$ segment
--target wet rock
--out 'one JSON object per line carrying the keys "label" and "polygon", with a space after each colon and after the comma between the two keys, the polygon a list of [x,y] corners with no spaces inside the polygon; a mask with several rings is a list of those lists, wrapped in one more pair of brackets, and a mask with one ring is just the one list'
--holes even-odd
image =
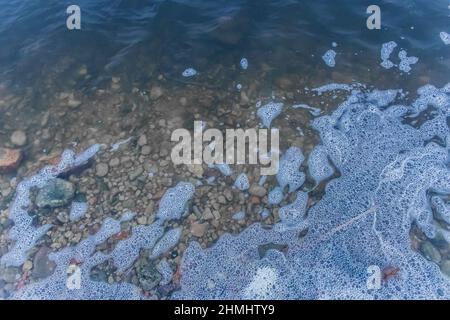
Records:
{"label": "wet rock", "polygon": [[26,134],[25,132],[21,130],[18,130],[13,132],[10,138],[12,144],[21,147],[25,145],[27,140]]}
{"label": "wet rock", "polygon": [[201,237],[205,235],[207,228],[207,224],[205,223],[201,223],[195,222],[191,224],[191,226],[190,230],[191,234],[197,237]]}
{"label": "wet rock", "polygon": [[23,272],[29,271],[33,268],[33,264],[32,261],[29,260],[25,261],[25,262],[22,267]]}
{"label": "wet rock", "polygon": [[54,208],[59,207],[67,205],[74,196],[75,190],[74,185],[67,181],[57,178],[49,181],[44,187],[40,189],[38,194],[36,198],[36,205],[40,208],[47,208],[45,207]]}
{"label": "wet rock", "polygon": [[96,175],[99,177],[104,177],[108,174],[109,170],[109,166],[105,163],[100,163],[96,165]]}
{"label": "wet rock", "polygon": [[67,103],[67,104],[69,107],[74,109],[80,106],[82,102],[73,98],[70,98]]}
{"label": "wet rock", "polygon": [[439,263],[441,260],[441,255],[438,249],[431,244],[430,242],[426,241],[427,242],[423,242],[420,248],[420,249],[422,253],[427,259],[436,263]]}
{"label": "wet rock", "polygon": [[139,138],[137,142],[138,145],[142,147],[147,144],[147,138],[145,134],[142,134]]}
{"label": "wet rock", "polygon": [[266,195],[267,191],[265,188],[256,184],[255,184],[250,187],[249,191],[251,195],[259,197],[264,197]]}
{"label": "wet rock", "polygon": [[156,86],[155,86],[151,88],[150,93],[150,97],[152,100],[156,100],[162,96],[163,95],[163,91],[160,87]]}
{"label": "wet rock", "polygon": [[156,268],[156,266],[153,260],[146,259],[140,263],[140,264],[137,268],[137,277],[140,285],[144,291],[150,291],[158,285],[161,280],[161,275]]}
{"label": "wet rock", "polygon": [[118,158],[114,158],[110,160],[109,165],[109,166],[114,167],[118,166],[120,164],[120,160]]}
{"label": "wet rock", "polygon": [[144,171],[145,170],[141,167],[139,167],[133,171],[129,174],[129,180],[133,181],[139,177],[140,176],[141,176]]}
{"label": "wet rock", "polygon": [[440,266],[441,270],[446,276],[450,277],[450,260],[446,260],[442,261],[442,262]]}
{"label": "wet rock", "polygon": [[9,268],[5,268],[1,273],[1,277],[5,282],[10,283],[14,283],[18,280],[20,276],[19,273],[19,269],[16,267],[7,267]]}
{"label": "wet rock", "polygon": [[146,146],[148,145],[144,146],[143,146],[141,150],[141,154],[144,155],[149,155],[151,153],[151,149],[150,146]]}
{"label": "wet rock", "polygon": [[34,257],[33,261],[33,265],[32,276],[35,278],[45,278],[49,276],[54,272],[56,265],[53,261],[49,260],[48,255],[51,251],[48,247],[41,247],[38,251]]}
{"label": "wet rock", "polygon": [[4,148],[0,148],[0,174],[3,173],[9,173],[17,169],[22,159],[22,153],[20,150]]}
{"label": "wet rock", "polygon": [[60,212],[59,214],[58,212],[57,219],[58,221],[64,224],[65,222],[66,224],[69,220],[69,218],[66,212]]}

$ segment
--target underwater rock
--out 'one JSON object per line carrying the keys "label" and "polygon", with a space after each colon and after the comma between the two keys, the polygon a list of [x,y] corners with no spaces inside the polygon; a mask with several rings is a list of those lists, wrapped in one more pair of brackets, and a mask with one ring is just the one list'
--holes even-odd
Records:
{"label": "underwater rock", "polygon": [[25,145],[27,141],[27,137],[25,132],[20,130],[18,130],[13,132],[10,139],[12,144],[21,147]]}
{"label": "underwater rock", "polygon": [[74,196],[75,190],[74,185],[71,183],[62,179],[56,178],[51,180],[39,190],[38,194],[36,198],[36,205],[40,208],[54,208],[64,206],[68,204]]}
{"label": "underwater rock", "polygon": [[33,262],[32,276],[37,279],[41,278],[45,278],[49,276],[54,272],[56,265],[53,261],[49,260],[48,256],[51,251],[49,248],[44,246],[40,248],[34,257]]}
{"label": "underwater rock", "polygon": [[240,211],[238,212],[234,214],[233,213],[232,219],[235,220],[239,221],[245,219],[245,213],[244,211]]}
{"label": "underwater rock", "polygon": [[9,173],[15,171],[18,167],[19,166],[22,159],[22,153],[21,151],[16,149],[0,148],[0,174],[5,173]]}
{"label": "underwater rock", "polygon": [[144,291],[149,291],[156,287],[162,279],[161,275],[157,269],[154,260],[147,259],[141,263],[137,268],[137,277],[140,285]]}
{"label": "underwater rock", "polygon": [[[191,234],[197,237],[203,237],[206,232],[207,228],[207,224],[205,223],[201,223],[195,222],[191,224],[190,231]],[[211,218],[213,218],[214,217],[211,212]]]}
{"label": "underwater rock", "polygon": [[180,239],[182,231],[182,228],[176,228],[170,230],[163,235],[158,241],[155,245],[153,249],[152,254],[153,257],[157,257],[162,254],[165,253],[177,245]]}
{"label": "underwater rock", "polygon": [[261,198],[265,196],[267,192],[267,190],[263,187],[257,184],[253,184],[250,188],[249,191],[250,194]]}
{"label": "underwater rock", "polygon": [[431,261],[435,262],[435,263],[439,264],[441,260],[441,255],[439,251],[433,244],[428,241],[426,241],[422,243],[420,249],[422,253],[425,257]]}
{"label": "underwater rock", "polygon": [[322,181],[332,176],[334,171],[328,160],[328,155],[327,155],[325,147],[318,145],[313,150],[310,154],[308,160],[308,169],[309,173],[316,183],[316,185]]}

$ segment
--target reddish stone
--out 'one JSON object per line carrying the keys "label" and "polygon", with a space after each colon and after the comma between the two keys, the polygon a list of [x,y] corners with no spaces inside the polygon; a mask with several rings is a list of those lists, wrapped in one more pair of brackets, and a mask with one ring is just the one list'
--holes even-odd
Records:
{"label": "reddish stone", "polygon": [[8,173],[16,170],[20,163],[22,159],[22,153],[20,150],[14,149],[0,148],[0,173]]}

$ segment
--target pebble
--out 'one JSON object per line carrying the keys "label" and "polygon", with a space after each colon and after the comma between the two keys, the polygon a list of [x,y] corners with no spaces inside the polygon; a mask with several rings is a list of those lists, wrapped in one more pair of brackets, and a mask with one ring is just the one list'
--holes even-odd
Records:
{"label": "pebble", "polygon": [[0,148],[0,173],[9,173],[17,169],[22,159],[22,153],[21,151],[16,149]]}
{"label": "pebble", "polygon": [[146,145],[147,143],[147,138],[145,134],[144,134],[140,135],[140,136],[137,142],[140,147],[142,147]]}
{"label": "pebble", "polygon": [[151,88],[150,93],[150,97],[152,100],[156,100],[162,96],[163,95],[163,91],[160,87],[156,86],[155,86]]}
{"label": "pebble", "polygon": [[441,260],[441,255],[438,249],[431,244],[430,242],[426,241],[424,242],[423,242],[420,248],[423,254],[427,259],[436,263],[439,263]]}
{"label": "pebble", "polygon": [[12,144],[13,144],[20,147],[24,146],[26,144],[27,138],[25,132],[21,130],[18,130],[13,132],[10,138]]}
{"label": "pebble", "polygon": [[206,233],[207,225],[206,223],[201,223],[195,222],[191,224],[190,230],[191,234],[197,237],[202,237]]}
{"label": "pebble", "polygon": [[133,171],[129,174],[129,180],[133,181],[140,176],[141,176],[144,171],[145,170],[141,167],[139,167]]}
{"label": "pebble", "polygon": [[81,105],[82,102],[78,100],[76,100],[72,98],[70,100],[69,98],[67,105],[71,108],[76,108]]}
{"label": "pebble", "polygon": [[107,164],[104,163],[100,163],[96,165],[96,175],[99,177],[104,177],[108,174],[109,170],[109,168]]}
{"label": "pebble", "polygon": [[250,187],[249,191],[251,195],[259,197],[264,197],[266,195],[267,191],[264,187],[258,185],[258,184],[254,184]]}
{"label": "pebble", "polygon": [[149,155],[151,153],[151,149],[150,146],[146,145],[147,146],[143,146],[141,150],[141,154],[144,155]]}
{"label": "pebble", "polygon": [[19,269],[15,267],[8,267],[1,272],[1,277],[5,282],[10,283],[14,283],[18,280],[19,274]]}
{"label": "pebble", "polygon": [[118,158],[114,158],[110,160],[109,165],[109,166],[114,167],[118,166],[120,164],[120,160]]}

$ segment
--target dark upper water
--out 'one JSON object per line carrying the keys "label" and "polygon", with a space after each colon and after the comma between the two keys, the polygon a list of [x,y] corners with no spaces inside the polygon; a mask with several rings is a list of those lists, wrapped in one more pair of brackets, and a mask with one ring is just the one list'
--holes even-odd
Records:
{"label": "dark upper water", "polygon": [[[214,75],[216,79],[229,76],[230,67],[243,56],[248,57],[254,73],[267,64],[274,73],[304,73],[306,77],[325,68],[321,56],[334,42],[338,43],[337,71],[345,73],[357,81],[377,80],[371,78],[367,69],[379,64],[379,51],[382,43],[393,40],[419,58],[420,62],[411,76],[401,78],[402,81],[417,81],[417,75],[428,76],[437,84],[445,83],[450,70],[449,51],[439,37],[439,33],[450,28],[450,11],[447,0],[381,1],[382,31],[367,30],[366,25],[366,8],[374,1],[331,1],[327,0],[301,1],[288,0],[270,1],[252,1],[220,0],[216,1],[182,0],[175,1],[101,0],[58,1],[46,0],[25,1],[21,0],[0,0],[0,71],[2,82],[19,86],[32,84],[36,88],[49,80],[55,87],[73,85],[73,72],[81,64],[86,64],[92,77],[89,82],[77,83],[78,86],[97,85],[112,74],[120,74],[132,81],[147,81],[157,72],[177,75],[188,66],[193,66],[203,74],[214,71],[218,63],[227,67]],[[75,3],[81,7],[82,31],[69,31],[66,27],[66,7]]]}

